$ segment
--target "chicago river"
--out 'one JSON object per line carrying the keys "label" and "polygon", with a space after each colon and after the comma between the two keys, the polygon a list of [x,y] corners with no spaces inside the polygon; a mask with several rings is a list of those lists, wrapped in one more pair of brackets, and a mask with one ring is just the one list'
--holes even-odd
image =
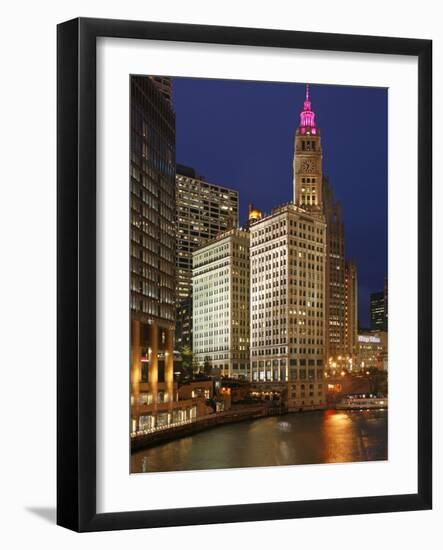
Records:
{"label": "chicago river", "polygon": [[131,457],[131,473],[156,472],[291,465],[388,460],[387,439],[387,410],[353,411],[326,410],[301,413],[296,413],[239,422],[218,427],[134,453]]}

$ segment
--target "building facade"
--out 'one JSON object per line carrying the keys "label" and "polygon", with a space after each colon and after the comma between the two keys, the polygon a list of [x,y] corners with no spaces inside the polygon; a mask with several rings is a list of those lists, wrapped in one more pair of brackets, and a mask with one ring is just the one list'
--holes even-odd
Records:
{"label": "building facade", "polygon": [[[387,308],[385,308],[385,303],[387,304],[387,292],[388,291],[384,290],[379,292],[371,293],[370,298],[370,320],[371,330],[377,331],[378,330],[387,331]],[[386,296],[386,303],[385,301],[385,295]]]}
{"label": "building facade", "polygon": [[346,354],[345,329],[345,252],[344,225],[342,220],[341,205],[335,199],[332,188],[326,177],[323,181],[324,198],[323,209],[327,226],[327,254],[326,277],[327,282],[326,295],[327,321],[326,332],[327,352],[328,360],[337,361]]}
{"label": "building facade", "polygon": [[193,253],[193,341],[194,359],[199,369],[217,371],[220,375],[238,378],[248,378],[250,374],[249,363],[249,299],[250,274],[249,261],[249,232],[241,229],[234,228],[223,233]]}
{"label": "building facade", "polygon": [[177,270],[177,312],[176,345],[179,350],[185,347],[192,348],[192,255],[195,250],[228,229],[238,226],[238,192],[234,190],[207,182],[204,178],[196,173],[194,169],[177,164],[176,187],[177,250],[176,254]]}
{"label": "building facade", "polygon": [[347,366],[349,370],[353,370],[356,366],[358,347],[358,285],[357,268],[354,260],[350,260],[345,263],[345,306],[344,327],[345,349],[345,354],[347,362]]}
{"label": "building facade", "polygon": [[296,131],[293,163],[294,183],[294,200],[295,204],[313,214],[320,213],[324,216],[327,228],[326,295],[325,301],[326,313],[326,355],[331,362],[345,355],[345,288],[344,273],[345,267],[344,228],[342,220],[340,204],[335,200],[332,188],[323,172],[323,154],[320,129],[316,125],[315,114],[312,110],[312,106],[309,94],[309,85],[307,85],[305,101],[300,116],[300,124]]}
{"label": "building facade", "polygon": [[358,351],[357,366],[361,371],[365,371],[369,369],[388,370],[388,336],[386,331],[359,331],[358,338]]}
{"label": "building facade", "polygon": [[169,77],[155,75],[157,76],[149,76],[154,82],[157,88],[169,104],[172,106],[172,79]]}
{"label": "building facade", "polygon": [[259,384],[262,389],[267,385],[274,390],[280,388],[284,402],[290,410],[320,408],[325,405],[324,365],[325,355],[325,275],[326,227],[321,213],[311,214],[291,203],[273,210],[272,214],[257,221],[250,226],[251,242],[250,256],[251,261],[251,379],[253,384]]}
{"label": "building facade", "polygon": [[131,394],[132,432],[166,423],[173,399],[173,344],[175,323],[175,114],[151,78],[134,76],[131,80],[131,154],[130,177],[130,234],[131,240],[130,277],[131,345]]}

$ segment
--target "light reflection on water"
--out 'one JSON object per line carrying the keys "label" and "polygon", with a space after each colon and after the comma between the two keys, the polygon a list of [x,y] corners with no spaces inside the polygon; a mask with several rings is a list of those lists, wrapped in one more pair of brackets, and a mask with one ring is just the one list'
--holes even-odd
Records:
{"label": "light reflection on water", "polygon": [[330,410],[301,413],[296,413],[278,417],[271,417],[222,426],[202,432],[133,454],[131,458],[131,472],[135,473],[143,470],[151,472],[234,468],[284,465],[387,460],[387,411],[340,411]]}

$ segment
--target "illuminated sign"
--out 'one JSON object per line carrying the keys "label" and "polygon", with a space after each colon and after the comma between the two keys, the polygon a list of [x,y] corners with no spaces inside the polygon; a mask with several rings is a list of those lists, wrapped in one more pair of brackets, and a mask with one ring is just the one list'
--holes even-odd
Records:
{"label": "illuminated sign", "polygon": [[364,343],[374,343],[378,344],[381,343],[381,339],[378,337],[374,336],[358,335],[358,341]]}

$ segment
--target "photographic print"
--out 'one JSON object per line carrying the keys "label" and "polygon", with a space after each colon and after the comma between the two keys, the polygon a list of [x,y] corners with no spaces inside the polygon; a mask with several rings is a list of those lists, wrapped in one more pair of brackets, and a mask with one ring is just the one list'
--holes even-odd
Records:
{"label": "photographic print", "polygon": [[432,501],[432,40],[170,23],[79,18],[61,23],[57,29],[57,524],[81,532],[318,517],[431,509]]}
{"label": "photographic print", "polygon": [[130,362],[130,404],[129,409],[130,473],[137,473],[375,461],[388,459],[388,396],[387,135],[388,93],[387,88],[190,78],[149,75],[130,76]]}

